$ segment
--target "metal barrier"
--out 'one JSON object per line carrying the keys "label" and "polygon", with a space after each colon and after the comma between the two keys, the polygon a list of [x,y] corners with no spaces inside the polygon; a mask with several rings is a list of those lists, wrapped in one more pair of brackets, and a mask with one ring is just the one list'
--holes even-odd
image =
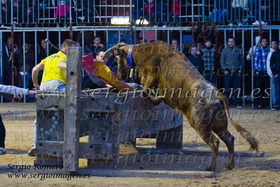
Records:
{"label": "metal barrier", "polygon": [[2,8],[0,11],[1,24],[6,25],[13,23],[17,25],[26,24],[41,26],[53,24],[55,25],[60,23],[69,24],[111,25],[114,24],[121,25],[137,24],[142,24],[145,18],[150,25],[164,26],[183,25],[195,22],[215,22],[219,23],[224,22],[241,22],[245,24],[248,22],[254,22],[257,20],[266,22],[279,21],[279,0],[243,0],[245,1],[235,0],[228,1],[220,0],[179,0],[175,1],[171,0],[155,0],[149,3],[145,0],[93,0],[51,0],[53,1],[42,0],[38,2],[31,0],[22,1],[18,0],[7,0],[1,2]]}

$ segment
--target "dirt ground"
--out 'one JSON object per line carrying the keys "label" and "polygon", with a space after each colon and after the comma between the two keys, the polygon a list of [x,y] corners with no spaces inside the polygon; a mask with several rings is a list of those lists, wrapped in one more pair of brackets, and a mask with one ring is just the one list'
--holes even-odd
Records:
{"label": "dirt ground", "polygon": [[[67,186],[165,186],[266,186],[280,186],[280,140],[279,136],[280,130],[280,112],[267,110],[253,110],[248,107],[240,110],[235,109],[231,109],[231,114],[234,120],[238,122],[252,133],[258,139],[260,150],[265,152],[265,157],[236,157],[236,167],[231,171],[224,171],[223,169],[228,159],[223,157],[218,157],[217,178],[125,178],[103,177],[94,177],[66,180],[68,179],[48,178],[33,178],[29,179],[21,178],[12,178],[6,173],[0,172],[0,186]],[[32,165],[35,157],[28,157],[27,152],[32,143],[33,133],[32,127],[35,117],[35,103],[23,104],[18,104],[5,103],[0,105],[0,112],[3,118],[7,133],[6,140],[6,146],[10,154],[0,155],[0,165]],[[207,167],[210,156],[171,155],[160,155],[159,159],[154,155],[133,154],[133,150],[125,149],[132,154],[129,155],[122,155],[122,159],[119,165],[119,169],[140,169],[163,170],[197,170],[202,171]],[[208,147],[194,131],[184,119],[184,148],[208,149]],[[240,151],[244,151],[248,150],[249,146],[245,140],[241,137],[230,124],[229,129],[235,137],[235,150]],[[226,150],[224,143],[220,142],[220,150]],[[141,144],[148,144],[153,147],[151,140]],[[86,161],[80,160],[80,165],[82,168]]]}

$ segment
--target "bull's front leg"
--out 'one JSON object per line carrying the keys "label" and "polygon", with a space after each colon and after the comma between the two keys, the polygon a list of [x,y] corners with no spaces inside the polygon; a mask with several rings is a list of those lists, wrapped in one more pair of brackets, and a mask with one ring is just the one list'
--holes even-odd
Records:
{"label": "bull's front leg", "polygon": [[153,79],[149,77],[150,78],[147,78],[145,82],[143,91],[149,98],[151,100],[154,105],[158,105],[159,104],[163,101],[164,97],[163,96],[159,96],[158,89],[158,81],[157,79]]}

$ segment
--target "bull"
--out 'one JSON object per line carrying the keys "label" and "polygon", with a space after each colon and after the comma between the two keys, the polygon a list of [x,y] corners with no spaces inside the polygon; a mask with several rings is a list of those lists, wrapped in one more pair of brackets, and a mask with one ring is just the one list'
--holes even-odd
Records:
{"label": "bull", "polygon": [[165,42],[159,41],[154,42],[145,44],[129,45],[121,43],[107,50],[104,56],[105,57],[114,52],[118,63],[118,75],[120,79],[126,79],[131,74],[131,70],[136,69],[138,72],[138,76],[145,92],[149,95],[151,99],[154,103],[158,103],[164,100],[164,102],[184,115],[188,120],[191,126],[210,147],[212,156],[209,165],[206,170],[215,172],[219,145],[219,140],[217,136],[226,144],[229,154],[228,162],[226,166],[227,171],[235,168],[234,153],[234,137],[227,129],[229,121],[235,128],[250,145],[250,149],[258,151],[258,142],[249,132],[237,123],[233,121],[229,114],[228,99],[214,86],[203,78],[203,77],[187,59],[184,55]]}

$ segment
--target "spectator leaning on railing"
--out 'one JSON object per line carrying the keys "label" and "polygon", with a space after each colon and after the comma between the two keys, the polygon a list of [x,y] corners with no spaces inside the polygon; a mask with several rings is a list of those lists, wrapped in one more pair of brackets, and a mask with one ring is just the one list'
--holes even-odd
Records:
{"label": "spectator leaning on railing", "polygon": [[213,10],[210,14],[210,21],[220,23],[228,21],[229,9],[229,5],[228,1],[224,0],[216,0],[214,4],[214,8]]}
{"label": "spectator leaning on railing", "polygon": [[4,24],[11,23],[11,3],[9,2],[6,1],[8,0],[1,0],[1,13],[2,17],[1,24]]}
{"label": "spectator leaning on railing", "polygon": [[274,108],[277,110],[279,110],[280,108],[280,50],[278,46],[278,49],[272,54],[270,62],[271,72],[272,70],[274,80],[275,88],[275,104]]}
{"label": "spectator leaning on railing", "polygon": [[181,14],[181,5],[179,0],[171,0],[170,8],[169,21],[173,22],[174,23],[178,26],[179,26],[179,17]]}
{"label": "spectator leaning on railing", "polygon": [[56,22],[66,22],[68,17],[69,17],[70,8],[69,5],[65,4],[65,1],[63,0],[61,0],[59,5],[57,7],[55,11],[55,15],[54,15],[56,19]]}
{"label": "spectator leaning on railing", "polygon": [[273,74],[271,70],[270,63],[272,54],[278,49],[278,41],[274,40],[272,40],[271,43],[270,47],[270,51],[267,58],[267,70],[268,74],[270,77],[270,81],[271,93],[272,103],[271,110],[277,110],[276,105],[275,107],[276,103],[276,100],[275,95],[276,97],[275,87],[274,78]]}
{"label": "spectator leaning on railing", "polygon": [[254,108],[256,109],[263,108],[267,108],[269,105],[269,93],[270,82],[269,77],[267,71],[267,63],[266,63],[269,50],[268,43],[267,39],[263,38],[262,38],[260,43],[256,48],[254,54],[253,66],[254,74],[254,89],[252,95],[253,93],[254,101]]}

